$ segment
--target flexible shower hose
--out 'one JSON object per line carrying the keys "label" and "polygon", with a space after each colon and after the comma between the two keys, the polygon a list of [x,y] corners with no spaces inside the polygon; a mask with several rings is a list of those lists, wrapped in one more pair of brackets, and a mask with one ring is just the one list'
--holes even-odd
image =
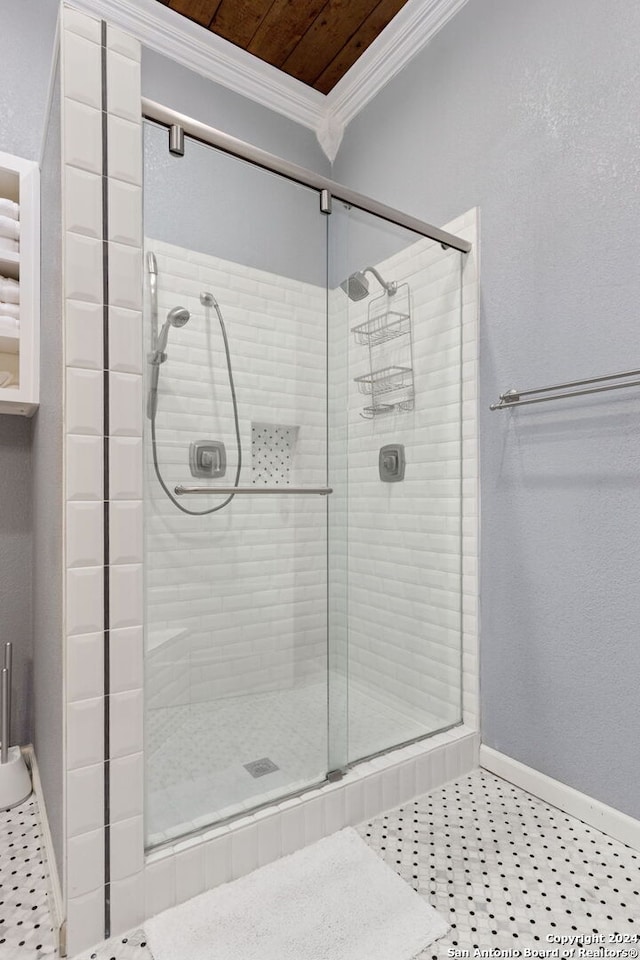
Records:
{"label": "flexible shower hose", "polygon": [[[165,483],[160,470],[157,454],[156,435],[156,422],[157,406],[152,410],[151,423],[151,435],[153,462],[156,475],[162,489],[177,509],[186,514],[193,516],[202,516],[214,513],[226,507],[234,497],[233,493],[227,496],[221,504],[205,510],[191,510],[183,506],[176,498]],[[227,334],[222,314],[217,303],[214,299],[213,304],[217,314],[223,338],[230,388],[233,406],[237,451],[237,465],[234,486],[238,487],[242,463],[242,453],[237,402]]]}

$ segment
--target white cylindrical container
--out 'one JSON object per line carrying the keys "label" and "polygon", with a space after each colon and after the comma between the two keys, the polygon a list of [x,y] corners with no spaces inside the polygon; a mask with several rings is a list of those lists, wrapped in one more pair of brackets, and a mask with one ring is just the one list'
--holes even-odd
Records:
{"label": "white cylindrical container", "polygon": [[6,763],[0,763],[0,810],[6,810],[26,800],[30,795],[32,790],[31,779],[19,746],[15,746],[8,749]]}

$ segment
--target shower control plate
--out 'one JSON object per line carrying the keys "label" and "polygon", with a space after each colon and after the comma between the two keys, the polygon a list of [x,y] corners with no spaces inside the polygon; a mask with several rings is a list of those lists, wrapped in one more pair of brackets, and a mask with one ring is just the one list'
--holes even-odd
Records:
{"label": "shower control plate", "polygon": [[389,444],[380,448],[379,455],[379,473],[380,479],[384,482],[398,482],[404,480],[405,464],[404,444]]}
{"label": "shower control plate", "polygon": [[203,440],[190,443],[189,456],[190,473],[195,477],[214,478],[224,477],[226,470],[226,453],[225,446],[222,441]]}

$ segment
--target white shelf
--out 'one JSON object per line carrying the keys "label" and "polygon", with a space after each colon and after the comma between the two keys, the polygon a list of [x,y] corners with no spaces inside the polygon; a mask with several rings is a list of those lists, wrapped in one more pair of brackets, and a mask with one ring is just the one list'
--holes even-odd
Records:
{"label": "white shelf", "polygon": [[20,254],[0,250],[0,276],[8,277],[14,279],[18,279],[20,272]]}
{"label": "white shelf", "polygon": [[0,413],[32,416],[38,407],[39,395],[40,226],[39,169],[37,163],[0,152],[0,196],[20,204],[20,252],[0,250],[0,276],[20,281],[20,329],[15,331],[0,327],[0,370],[9,370],[17,380],[17,384],[7,387],[0,387]]}
{"label": "white shelf", "polygon": [[12,334],[12,333],[2,333],[2,328],[0,325],[0,354],[19,354],[19,333]]}

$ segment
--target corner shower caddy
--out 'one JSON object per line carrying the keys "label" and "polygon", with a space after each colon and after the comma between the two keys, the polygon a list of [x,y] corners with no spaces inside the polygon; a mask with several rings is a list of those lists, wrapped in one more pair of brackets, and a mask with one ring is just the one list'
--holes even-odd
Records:
{"label": "corner shower caddy", "polygon": [[[399,286],[394,294],[385,293],[371,301],[368,306],[367,320],[352,328],[355,342],[369,347],[369,373],[353,378],[360,392],[370,398],[370,402],[363,408],[361,415],[367,420],[396,411],[405,412],[414,409],[414,378],[412,358],[412,337],[409,284],[405,283]],[[406,338],[406,348],[401,352],[407,357],[403,363],[374,367],[374,348],[400,338]],[[376,350],[375,365],[379,362]]]}

